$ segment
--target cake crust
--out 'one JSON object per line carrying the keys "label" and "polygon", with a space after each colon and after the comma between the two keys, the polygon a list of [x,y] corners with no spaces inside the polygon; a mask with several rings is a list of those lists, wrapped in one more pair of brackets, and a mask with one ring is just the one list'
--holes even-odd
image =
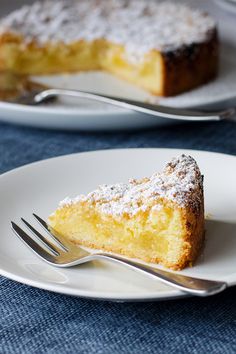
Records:
{"label": "cake crust", "polygon": [[171,96],[176,95],[199,86],[212,80],[217,76],[219,63],[219,42],[217,30],[215,28],[204,43],[193,44],[178,51],[174,51],[165,53],[164,58],[165,66],[164,75],[165,75],[163,91],[163,96]]}

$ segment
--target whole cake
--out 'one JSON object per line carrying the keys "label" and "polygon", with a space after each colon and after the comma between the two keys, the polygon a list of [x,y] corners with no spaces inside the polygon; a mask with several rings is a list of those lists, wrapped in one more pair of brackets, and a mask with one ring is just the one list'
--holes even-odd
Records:
{"label": "whole cake", "polygon": [[17,74],[31,75],[75,72],[89,70],[105,70],[133,83],[157,95],[167,96],[175,95],[205,83],[216,76],[218,63],[218,47],[217,30],[214,20],[204,13],[200,11],[192,9],[181,3],[153,0],[79,0],[48,0],[34,3],[15,11],[0,21],[0,71],[10,70]]}
{"label": "whole cake", "polygon": [[138,180],[131,179],[127,184],[103,185],[86,196],[81,194],[73,199],[67,198],[61,202],[58,208],[49,218],[49,223],[55,232],[69,239],[77,244],[93,248],[105,250],[150,262],[159,263],[172,269],[179,270],[193,263],[199,254],[204,240],[204,213],[203,180],[196,161],[192,157],[183,155],[174,159],[166,165],[162,173],[155,173],[151,177]]}

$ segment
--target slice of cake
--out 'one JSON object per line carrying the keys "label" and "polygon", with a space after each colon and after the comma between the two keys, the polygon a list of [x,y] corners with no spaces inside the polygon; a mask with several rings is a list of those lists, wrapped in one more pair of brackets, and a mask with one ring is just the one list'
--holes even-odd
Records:
{"label": "slice of cake", "polygon": [[80,195],[73,199],[67,198],[61,202],[57,210],[49,218],[49,223],[55,231],[77,244],[92,248],[105,250],[150,262],[159,263],[172,269],[179,270],[193,263],[199,254],[204,238],[204,215],[203,180],[199,169],[195,160],[189,156],[182,155],[168,163],[162,172],[153,174],[150,178],[133,179],[126,183],[110,185],[103,185],[86,196]]}
{"label": "slice of cake", "polygon": [[32,75],[75,72],[90,70],[105,70],[133,83],[157,95],[166,96],[175,95],[205,83],[216,76],[218,64],[218,46],[217,31],[215,23],[208,15],[200,11],[192,9],[183,4],[175,2],[152,0],[79,0],[56,0],[36,2],[13,12],[0,21],[0,71],[10,70],[17,74]]}

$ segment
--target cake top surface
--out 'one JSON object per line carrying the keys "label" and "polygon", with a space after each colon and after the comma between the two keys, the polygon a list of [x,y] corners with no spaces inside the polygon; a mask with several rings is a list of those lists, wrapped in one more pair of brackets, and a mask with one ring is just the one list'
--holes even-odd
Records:
{"label": "cake top surface", "polygon": [[69,206],[78,202],[85,201],[95,203],[104,213],[114,215],[121,215],[125,213],[133,215],[141,210],[145,211],[148,206],[148,201],[156,202],[154,208],[159,208],[158,201],[162,198],[173,201],[180,207],[190,207],[196,211],[201,206],[203,195],[203,186],[202,177],[198,166],[196,162],[191,156],[182,155],[174,158],[167,164],[162,172],[153,174],[150,178],[145,178],[137,180],[131,179],[128,183],[124,183],[109,185],[102,185],[97,189],[87,195],[79,195],[73,199],[67,198],[60,203],[60,207]]}
{"label": "cake top surface", "polygon": [[115,43],[124,45],[128,52],[142,55],[152,49],[156,49],[163,52],[177,49],[184,46],[205,41],[215,27],[215,22],[211,17],[201,11],[190,8],[184,4],[173,2],[157,0],[111,0],[107,1],[103,0],[47,0],[35,2],[31,5],[26,5],[10,14],[0,21],[0,32],[14,32],[18,34],[22,34],[27,42],[34,40],[39,44],[50,42],[60,42],[69,43],[83,39],[87,41],[104,38]]}

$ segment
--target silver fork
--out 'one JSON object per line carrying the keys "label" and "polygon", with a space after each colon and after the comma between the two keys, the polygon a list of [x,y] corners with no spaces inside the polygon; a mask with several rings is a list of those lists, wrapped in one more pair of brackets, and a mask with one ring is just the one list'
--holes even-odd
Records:
{"label": "silver fork", "polygon": [[122,108],[127,109],[161,118],[185,121],[205,122],[212,121],[220,121],[227,120],[236,121],[236,109],[233,107],[221,111],[211,112],[200,112],[186,109],[170,107],[128,99],[115,97],[77,90],[61,89],[47,89],[45,90],[36,90],[30,93],[27,92],[25,95],[18,97],[12,102],[29,105],[36,105],[52,101],[61,96],[87,99],[108,104]]}
{"label": "silver fork", "polygon": [[[105,260],[114,262],[128,267],[142,273],[146,274],[152,278],[157,279],[186,293],[199,296],[209,296],[223,291],[228,285],[224,282],[195,278],[176,273],[158,269],[121,257],[108,253],[98,252],[92,254],[77,246],[57,233],[41,218],[37,214],[32,214],[38,222],[47,232],[48,237],[44,236],[29,223],[25,219],[21,218],[22,221],[27,228],[36,238],[39,242],[35,241],[30,234],[28,234],[20,227],[16,223],[11,222],[12,229],[19,239],[25,243],[36,255],[51,265],[59,267],[71,267],[95,260]],[[43,247],[39,244],[42,243]]]}

